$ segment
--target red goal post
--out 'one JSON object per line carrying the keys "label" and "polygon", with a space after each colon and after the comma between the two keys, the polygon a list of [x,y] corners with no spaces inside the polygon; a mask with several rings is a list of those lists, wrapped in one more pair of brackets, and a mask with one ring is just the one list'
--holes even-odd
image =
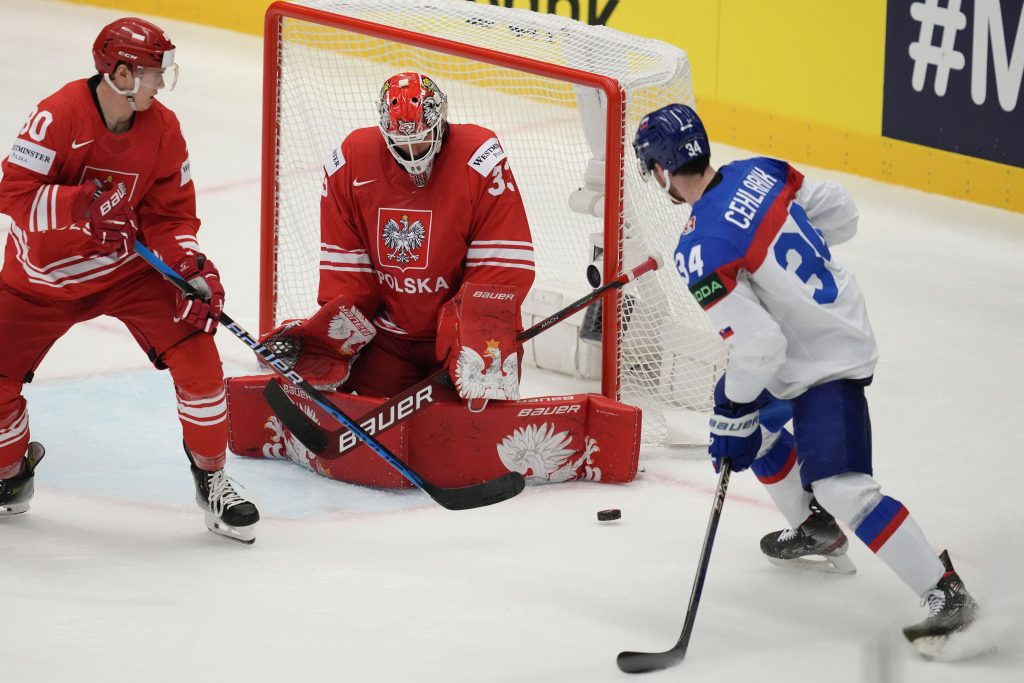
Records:
{"label": "red goal post", "polygon": [[[523,195],[534,236],[539,292],[564,289],[567,303],[589,288],[584,278],[594,234],[601,234],[603,279],[608,280],[657,251],[667,265],[649,282],[635,283],[635,292],[608,296],[601,319],[600,366],[602,394],[645,407],[645,440],[666,441],[665,410],[701,411],[709,407],[712,380],[724,363],[724,348],[669,264],[685,215],[649,189],[639,186],[630,144],[638,117],[672,100],[694,103],[685,54],[665,44],[553,16],[456,0],[388,0],[309,0],[273,3],[266,12],[264,46],[264,110],[261,212],[260,332],[267,331],[284,318],[306,316],[315,307],[319,236],[318,212],[322,162],[352,128],[376,125],[372,98],[383,79],[400,70],[417,70],[432,76],[449,95],[450,119],[494,128],[505,147]],[[579,341],[576,357],[592,348]],[[687,345],[682,354],[672,344]]]}

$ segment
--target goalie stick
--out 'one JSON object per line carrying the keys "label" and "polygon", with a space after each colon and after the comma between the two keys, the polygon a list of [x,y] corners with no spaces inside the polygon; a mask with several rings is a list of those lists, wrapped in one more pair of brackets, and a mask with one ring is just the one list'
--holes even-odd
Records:
{"label": "goalie stick", "polygon": [[[349,428],[356,438],[362,441],[411,483],[426,493],[439,504],[449,510],[461,510],[485,506],[504,501],[522,492],[525,487],[525,479],[520,473],[512,472],[479,484],[455,488],[445,488],[434,485],[427,481],[364,430],[359,425],[331,403],[317,390],[227,315],[221,311],[218,322],[248,346],[268,365],[272,367],[283,377],[306,393],[310,398],[337,420]],[[141,242],[136,242],[135,250],[142,258],[187,295],[195,297],[199,293]]]}
{"label": "goalie stick", "polygon": [[667,651],[654,653],[626,651],[620,652],[617,658],[617,665],[624,673],[642,673],[664,669],[676,665],[684,659],[692,631],[709,563],[710,556],[730,477],[731,467],[731,459],[725,457],[720,464],[720,474],[706,533],[682,631],[677,643]]}
{"label": "goalie stick", "polygon": [[[272,377],[264,389],[264,396],[272,410],[293,435],[308,449],[325,460],[335,460],[353,450],[358,444],[348,428],[344,428],[327,433],[291,401],[277,380]],[[445,368],[408,388],[359,418],[359,424],[370,433],[378,434],[406,420],[419,410],[435,402],[437,392],[453,390],[454,384]],[[614,289],[620,288],[644,274],[660,267],[660,260],[653,255],[637,266],[596,289],[524,331],[517,336],[517,341],[521,343],[529,340],[561,321],[582,310]],[[331,439],[339,444],[337,453],[324,454]],[[387,416],[387,426],[378,429],[381,416]]]}

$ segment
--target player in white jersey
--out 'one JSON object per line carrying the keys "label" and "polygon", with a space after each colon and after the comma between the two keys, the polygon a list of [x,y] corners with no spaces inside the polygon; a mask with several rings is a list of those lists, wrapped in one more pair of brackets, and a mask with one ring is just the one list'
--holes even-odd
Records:
{"label": "player in white jersey", "polygon": [[[675,251],[676,268],[727,344],[730,353],[726,372],[716,386],[709,451],[716,469],[728,457],[733,471],[753,469],[793,528],[764,537],[762,550],[777,561],[797,560],[806,555],[824,555],[839,571],[856,571],[844,556],[847,540],[826,508],[842,521],[929,606],[928,618],[903,632],[923,654],[936,654],[951,633],[964,629],[974,620],[977,607],[954,570],[946,550],[938,557],[902,503],[882,493],[872,474],[870,419],[863,389],[871,383],[878,353],[862,294],[852,274],[834,259],[830,248],[853,237],[859,214],[850,196],[838,184],[810,182],[784,161],[759,157],[715,168],[710,165],[710,147],[703,124],[692,108],[674,103],[649,114],[639,124],[634,145],[644,179],[652,177],[672,202],[693,208]],[[792,416],[793,434],[781,428]]]}

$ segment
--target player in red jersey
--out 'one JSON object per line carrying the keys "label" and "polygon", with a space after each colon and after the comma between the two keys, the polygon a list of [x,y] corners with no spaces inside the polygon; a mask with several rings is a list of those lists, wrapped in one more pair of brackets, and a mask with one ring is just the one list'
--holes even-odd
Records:
{"label": "player in red jersey", "polygon": [[[176,116],[155,98],[159,90],[172,90],[176,81],[175,46],[159,27],[138,18],[121,18],[102,28],[92,48],[97,75],[70,83],[39,103],[26,121],[1,169],[0,210],[13,219],[0,278],[0,441],[0,515],[26,512],[33,493],[33,471],[44,453],[41,444],[29,441],[27,404],[20,392],[54,342],[75,324],[106,314],[122,321],[158,369],[169,369],[175,386],[179,418],[200,504],[210,531],[248,543],[254,541],[253,526],[260,518],[255,506],[238,495],[224,473],[227,436],[226,409],[221,362],[212,337],[225,298],[216,267],[201,253],[196,236],[199,226],[187,150]],[[141,240],[205,296],[186,299],[132,250],[136,239]]]}
{"label": "player in red jersey", "polygon": [[429,77],[412,72],[395,74],[384,83],[380,93],[378,126],[353,130],[326,161],[321,206],[320,312],[305,320],[288,322],[263,337],[276,349],[301,348],[295,369],[316,385],[374,396],[391,396],[447,365],[464,399],[518,399],[518,347],[514,336],[521,330],[520,307],[534,279],[534,255],[526,213],[506,155],[494,132],[478,125],[448,123],[446,96]]}

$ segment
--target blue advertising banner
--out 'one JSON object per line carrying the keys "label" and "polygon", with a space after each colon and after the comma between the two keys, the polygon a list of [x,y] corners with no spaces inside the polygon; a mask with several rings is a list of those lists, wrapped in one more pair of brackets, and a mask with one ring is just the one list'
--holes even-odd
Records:
{"label": "blue advertising banner", "polygon": [[1024,0],[888,0],[887,11],[882,132],[884,136],[1009,165],[1024,168],[1024,25]]}

